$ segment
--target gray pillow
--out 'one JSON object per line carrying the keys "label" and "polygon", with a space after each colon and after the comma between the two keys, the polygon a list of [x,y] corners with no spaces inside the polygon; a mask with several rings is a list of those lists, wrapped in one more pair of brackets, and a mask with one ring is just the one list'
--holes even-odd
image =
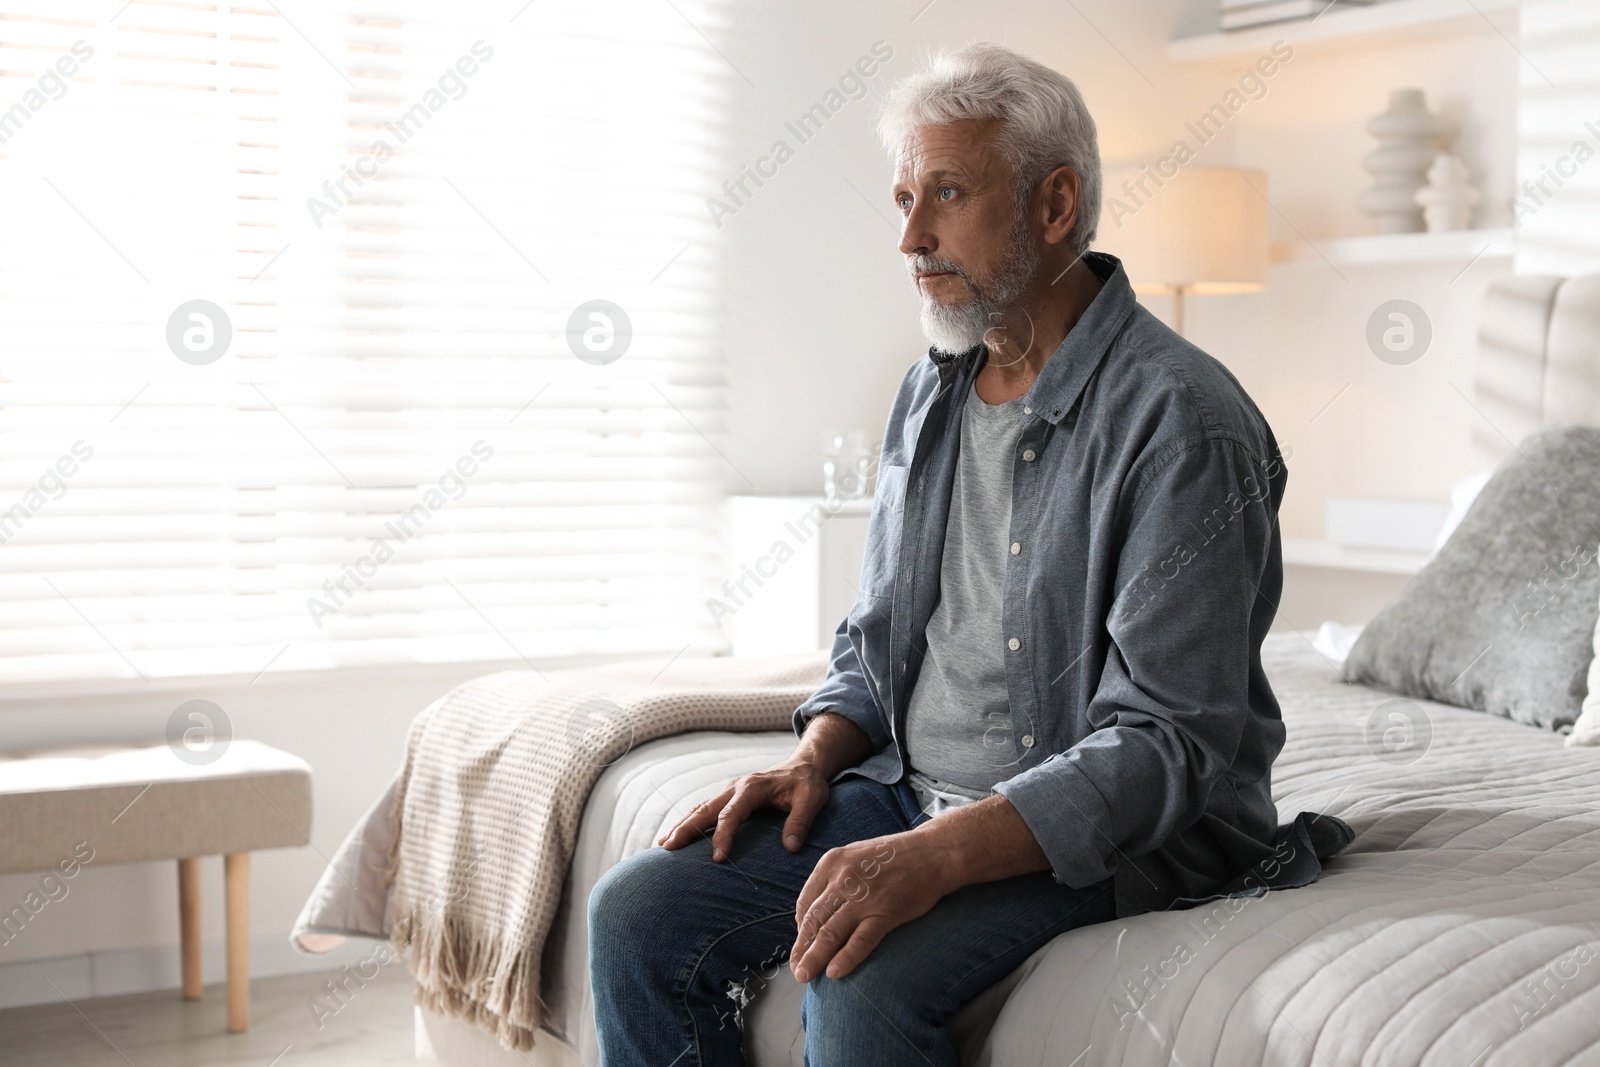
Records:
{"label": "gray pillow", "polygon": [[1600,592],[1600,427],[1574,426],[1533,433],[1491,478],[1443,548],[1363,630],[1345,665],[1346,679],[1405,695],[1476,709],[1550,729],[1568,728],[1580,712],[1593,653]]}

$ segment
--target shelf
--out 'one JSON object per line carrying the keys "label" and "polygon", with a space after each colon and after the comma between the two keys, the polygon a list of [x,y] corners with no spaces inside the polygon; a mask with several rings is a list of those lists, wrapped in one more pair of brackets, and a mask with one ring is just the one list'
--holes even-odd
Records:
{"label": "shelf", "polygon": [[1362,7],[1335,6],[1320,16],[1230,32],[1216,32],[1172,40],[1166,49],[1170,62],[1198,62],[1230,60],[1262,54],[1280,39],[1292,45],[1359,44],[1362,37],[1381,35],[1386,42],[1485,31],[1515,29],[1521,0],[1389,0]]}
{"label": "shelf", "polygon": [[1420,570],[1427,558],[1426,554],[1395,551],[1356,549],[1321,540],[1282,538],[1283,563],[1287,566],[1301,566],[1363,572],[1411,575]]}
{"label": "shelf", "polygon": [[1487,260],[1510,258],[1514,249],[1514,230],[1507,228],[1427,233],[1364,236],[1334,239],[1317,239],[1310,244],[1300,241],[1272,246],[1270,258],[1273,264],[1323,264],[1330,262],[1337,266],[1397,264],[1457,264],[1463,266],[1478,259]]}

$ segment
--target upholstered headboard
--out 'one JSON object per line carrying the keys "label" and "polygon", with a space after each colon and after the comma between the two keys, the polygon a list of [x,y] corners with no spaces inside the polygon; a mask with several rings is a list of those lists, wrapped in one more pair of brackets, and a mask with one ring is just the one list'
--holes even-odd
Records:
{"label": "upholstered headboard", "polygon": [[1483,417],[1474,421],[1473,442],[1477,459],[1485,470],[1497,466],[1526,434],[1547,425],[1586,423],[1600,425],[1600,274],[1575,277],[1529,276],[1505,279],[1488,289],[1480,308],[1474,401]]}

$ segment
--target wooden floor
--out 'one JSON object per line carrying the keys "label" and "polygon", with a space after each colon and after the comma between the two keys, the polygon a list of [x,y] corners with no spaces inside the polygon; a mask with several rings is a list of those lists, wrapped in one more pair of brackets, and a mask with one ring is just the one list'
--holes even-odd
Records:
{"label": "wooden floor", "polygon": [[220,984],[206,988],[203,1001],[185,1003],[176,991],[46,1004],[0,1011],[0,1062],[9,1067],[193,1067],[216,1064],[248,1064],[258,1067],[332,1067],[414,1063],[412,979],[400,963],[387,965],[371,982],[353,991],[337,1014],[324,1014],[319,1029],[317,1015],[307,1005],[308,999],[323,993],[323,983],[338,973],[305,974],[255,980],[252,985],[250,1032],[238,1036],[226,1033],[226,989]]}

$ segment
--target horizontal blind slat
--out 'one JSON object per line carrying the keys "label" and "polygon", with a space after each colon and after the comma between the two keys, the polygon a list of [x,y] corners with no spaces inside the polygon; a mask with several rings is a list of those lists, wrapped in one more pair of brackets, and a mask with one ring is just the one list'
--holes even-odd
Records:
{"label": "horizontal blind slat", "polygon": [[[135,0],[113,24],[88,0],[0,0],[0,91],[21,92],[82,40],[94,49],[64,90],[0,145],[0,195],[15,205],[0,262],[0,681],[246,672],[369,664],[723,649],[704,604],[725,575],[720,510],[732,468],[719,450],[728,419],[716,314],[718,270],[704,196],[723,176],[718,120],[731,72],[700,35],[726,27],[724,0],[565,6],[507,27],[500,5],[391,0],[380,14],[344,2],[298,14],[292,29],[274,8]],[[167,352],[167,320],[178,303],[200,297],[223,306],[234,331],[227,356],[191,367]],[[598,296],[626,307],[633,329],[625,359],[600,367],[576,359],[565,335],[574,307]],[[349,177],[381,140],[396,151],[365,181]],[[319,618],[307,606],[338,587],[335,613]],[[648,196],[638,188],[638,159],[653,160]],[[380,542],[394,552],[357,581]]]}

